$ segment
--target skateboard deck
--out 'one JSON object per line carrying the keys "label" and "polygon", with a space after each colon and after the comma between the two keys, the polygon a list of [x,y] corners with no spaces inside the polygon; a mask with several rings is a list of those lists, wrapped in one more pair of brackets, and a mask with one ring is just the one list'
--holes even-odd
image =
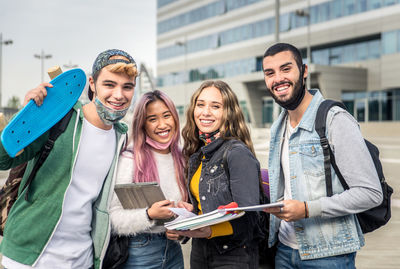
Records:
{"label": "skateboard deck", "polygon": [[53,88],[46,88],[47,94],[41,106],[37,106],[33,99],[10,121],[3,131],[1,137],[2,144],[9,156],[15,157],[17,153],[23,149],[48,130],[66,115],[79,98],[86,84],[86,75],[82,69],[72,69],[59,75],[49,82],[53,85]]}

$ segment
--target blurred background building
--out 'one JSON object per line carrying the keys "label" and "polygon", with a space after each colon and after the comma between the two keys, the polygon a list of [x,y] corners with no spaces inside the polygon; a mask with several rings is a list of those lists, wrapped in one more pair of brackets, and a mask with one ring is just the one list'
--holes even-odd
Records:
{"label": "blurred background building", "polygon": [[[157,72],[158,78],[157,87],[170,95],[177,105],[181,117],[192,93],[205,79],[221,79],[229,83],[237,94],[248,121],[254,127],[268,127],[278,114],[280,108],[275,105],[265,86],[262,69],[262,58],[266,49],[277,41],[291,43],[299,48],[311,72],[311,87],[320,89],[325,97],[341,100],[345,103],[349,111],[358,121],[370,126],[383,121],[390,125],[400,121],[400,0],[308,0],[304,1],[290,0],[274,1],[269,0],[157,0]],[[308,47],[312,58],[307,62],[307,51]],[[279,25],[279,35],[275,30],[275,25]],[[279,24],[275,14],[279,13]]]}

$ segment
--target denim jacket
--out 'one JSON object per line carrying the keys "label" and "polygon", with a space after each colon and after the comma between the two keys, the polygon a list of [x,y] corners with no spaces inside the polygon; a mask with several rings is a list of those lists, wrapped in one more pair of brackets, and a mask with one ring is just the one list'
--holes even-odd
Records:
{"label": "denim jacket", "polygon": [[[319,137],[314,127],[317,110],[323,99],[322,95],[317,91],[309,91],[314,96],[311,102],[298,125],[289,139],[290,182],[292,199],[302,201],[313,201],[326,196],[326,191],[323,154]],[[364,245],[364,238],[355,215],[351,214],[339,217],[325,218],[317,216],[293,222],[300,255],[303,260],[339,255],[356,251]],[[285,109],[271,128],[271,135],[269,161],[270,192],[271,202],[276,202],[284,193],[284,181],[281,166],[281,155],[282,137],[285,127],[285,120],[288,113]],[[276,244],[280,224],[280,220],[271,214],[270,225],[269,246]],[[332,185],[334,194],[343,192],[343,188],[332,168]],[[328,114],[328,120],[339,111],[334,108]]]}
{"label": "denim jacket", "polygon": [[[201,203],[202,212],[207,213],[216,209],[221,205],[225,205],[233,201],[237,202],[239,206],[244,206],[255,205],[259,203],[259,163],[247,147],[242,143],[232,147],[227,156],[228,167],[230,176],[228,177],[223,166],[223,155],[226,147],[230,144],[232,140],[217,139],[211,143],[202,147],[190,157],[188,165],[188,190],[193,176],[202,161],[202,169],[199,184],[199,195]],[[237,247],[251,243],[257,234],[256,229],[258,218],[256,213],[252,212],[246,212],[245,215],[237,219],[230,221],[233,229],[233,234],[228,236],[221,236],[210,239],[215,245],[220,253],[223,253]],[[198,205],[197,201],[189,190],[189,197],[196,213],[198,214]]]}

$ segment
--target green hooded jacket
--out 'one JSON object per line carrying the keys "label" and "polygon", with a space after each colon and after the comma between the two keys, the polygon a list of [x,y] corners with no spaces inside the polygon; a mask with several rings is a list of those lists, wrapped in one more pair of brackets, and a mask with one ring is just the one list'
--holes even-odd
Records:
{"label": "green hooded jacket", "polygon": [[[66,192],[70,184],[79,148],[83,119],[82,103],[77,102],[74,107],[74,111],[66,130],[58,137],[50,154],[38,171],[29,188],[29,201],[24,200],[25,191],[20,193],[37,159],[42,147],[48,138],[49,132],[45,133],[24,149],[23,153],[14,158],[9,156],[0,142],[0,170],[6,170],[28,161],[27,167],[19,189],[19,196],[9,213],[4,231],[4,237],[1,243],[0,249],[3,255],[22,264],[33,265],[37,262],[51,238],[60,220]],[[101,264],[107,248],[111,231],[108,211],[115,179],[115,169],[119,154],[126,137],[127,125],[118,122],[114,126],[117,137],[117,146],[111,167],[104,182],[103,188],[93,206],[92,231],[94,268],[101,268]]]}

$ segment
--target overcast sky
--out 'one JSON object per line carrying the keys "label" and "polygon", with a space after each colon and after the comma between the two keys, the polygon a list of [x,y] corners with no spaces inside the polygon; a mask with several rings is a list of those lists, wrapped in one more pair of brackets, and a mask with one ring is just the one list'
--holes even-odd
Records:
{"label": "overcast sky", "polygon": [[[100,52],[110,48],[117,48],[127,51],[138,63],[142,62],[155,71],[156,61],[156,0],[4,0],[0,0],[0,31],[3,35],[3,40],[13,39],[13,45],[2,46],[2,105],[6,105],[10,97],[15,95],[23,99],[26,92],[39,84],[41,79],[41,60],[34,58],[34,54],[40,54],[42,49],[47,54],[51,54],[52,58],[44,61],[44,71],[55,65],[61,66],[63,70],[67,70],[63,65],[76,64],[86,72],[91,71],[91,67],[95,58]],[[44,80],[48,79],[47,73]]]}

